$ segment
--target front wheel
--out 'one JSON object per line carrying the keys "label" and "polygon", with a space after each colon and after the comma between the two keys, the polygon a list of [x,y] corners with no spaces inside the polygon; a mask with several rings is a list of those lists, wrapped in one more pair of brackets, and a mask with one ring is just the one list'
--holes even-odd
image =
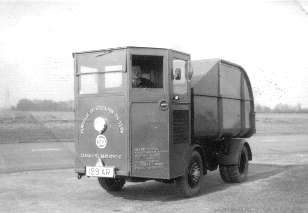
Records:
{"label": "front wheel", "polygon": [[224,181],[228,183],[239,183],[244,181],[247,179],[248,169],[248,152],[246,147],[244,145],[239,156],[238,163],[237,165],[227,166],[223,165],[219,165],[220,175],[223,180]]}
{"label": "front wheel", "polygon": [[176,184],[180,191],[183,196],[187,197],[191,197],[196,195],[200,192],[201,188],[201,184],[203,177],[203,166],[202,159],[200,155],[197,151],[194,151],[189,162],[188,166],[185,170],[184,176],[180,177],[176,179]]}
{"label": "front wheel", "polygon": [[99,177],[98,179],[99,183],[105,190],[109,192],[118,191],[122,190],[123,187],[125,183],[125,179],[123,178],[118,178],[120,177],[114,178],[107,178]]}

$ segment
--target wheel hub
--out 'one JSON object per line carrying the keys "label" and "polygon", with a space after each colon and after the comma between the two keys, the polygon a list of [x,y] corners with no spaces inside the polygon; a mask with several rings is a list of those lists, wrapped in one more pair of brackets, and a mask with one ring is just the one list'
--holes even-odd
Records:
{"label": "wheel hub", "polygon": [[201,174],[201,170],[200,166],[198,162],[194,161],[191,165],[188,175],[188,181],[189,185],[193,188],[195,186],[199,183]]}

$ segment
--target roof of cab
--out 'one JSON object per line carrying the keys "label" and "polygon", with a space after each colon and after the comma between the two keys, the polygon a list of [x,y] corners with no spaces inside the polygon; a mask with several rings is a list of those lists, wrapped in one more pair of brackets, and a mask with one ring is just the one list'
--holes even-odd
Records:
{"label": "roof of cab", "polygon": [[97,52],[108,51],[110,51],[123,49],[136,48],[153,49],[168,50],[176,52],[190,56],[190,54],[183,52],[172,49],[164,48],[150,47],[146,47],[130,46],[126,46],[124,47],[120,47],[104,49],[92,50],[87,51],[73,52],[73,57],[75,53],[76,54],[91,53]]}

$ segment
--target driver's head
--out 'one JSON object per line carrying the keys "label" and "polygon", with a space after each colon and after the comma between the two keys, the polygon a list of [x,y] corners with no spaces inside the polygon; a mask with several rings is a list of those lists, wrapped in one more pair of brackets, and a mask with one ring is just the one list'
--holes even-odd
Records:
{"label": "driver's head", "polygon": [[142,76],[142,72],[140,66],[133,66],[132,69],[133,79],[137,79],[141,77]]}

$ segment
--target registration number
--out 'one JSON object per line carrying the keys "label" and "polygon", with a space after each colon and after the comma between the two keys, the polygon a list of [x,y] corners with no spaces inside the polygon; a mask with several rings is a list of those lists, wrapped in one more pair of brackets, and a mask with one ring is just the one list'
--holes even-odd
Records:
{"label": "registration number", "polygon": [[113,178],[114,176],[114,167],[86,167],[86,176],[99,177],[106,177]]}

